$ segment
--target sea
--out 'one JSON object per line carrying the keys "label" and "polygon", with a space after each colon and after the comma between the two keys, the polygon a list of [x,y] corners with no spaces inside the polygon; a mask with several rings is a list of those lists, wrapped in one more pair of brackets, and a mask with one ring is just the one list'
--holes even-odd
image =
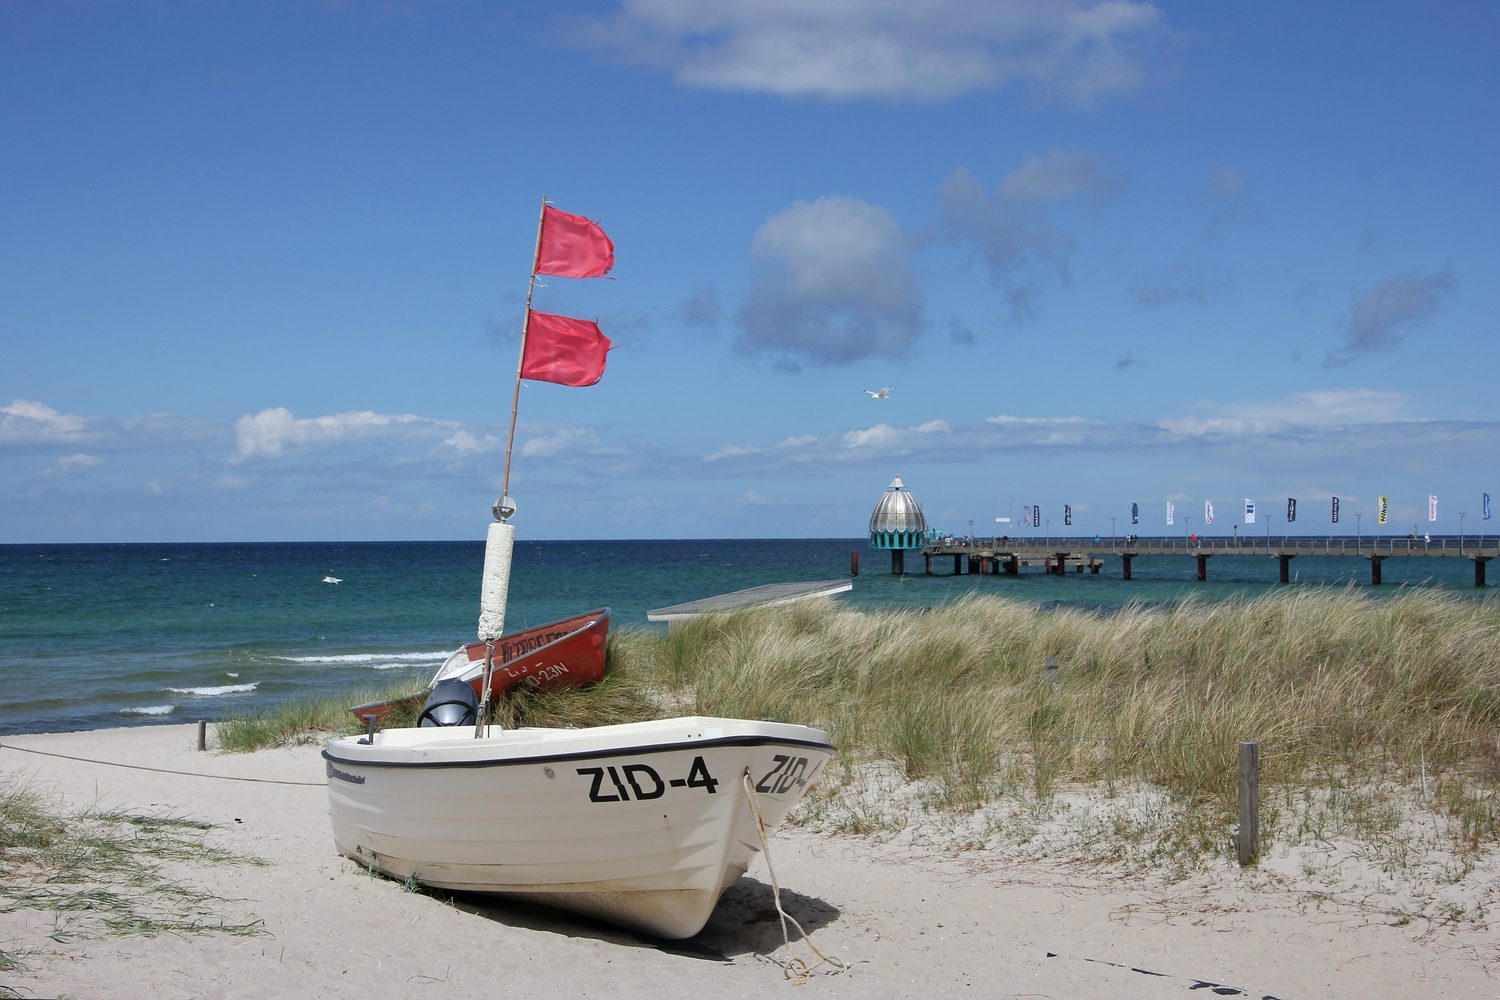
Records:
{"label": "sea", "polygon": [[[0,735],[215,720],[289,698],[344,693],[401,683],[420,690],[447,654],[476,636],[483,541],[393,542],[0,545]],[[517,541],[506,617],[508,632],[603,607],[612,609],[611,629],[665,627],[647,623],[647,610],[764,584],[849,578],[851,552],[859,553],[861,570],[850,592],[832,599],[855,608],[928,608],[977,592],[1037,603],[1109,610],[1128,602],[1170,602],[1192,595],[1208,601],[1252,597],[1277,587],[1277,561],[1265,557],[1216,555],[1209,563],[1209,582],[1196,582],[1196,561],[1183,556],[1145,556],[1134,560],[1132,581],[1122,581],[1118,560],[1107,560],[1102,572],[1048,576],[1032,566],[1016,577],[951,574],[951,559],[935,559],[935,575],[924,575],[920,554],[907,554],[908,576],[892,576],[888,553],[869,550],[864,539],[748,540]],[[1463,598],[1478,596],[1469,559],[1389,559],[1384,564],[1384,586],[1368,587],[1368,562],[1355,558],[1305,558],[1293,561],[1296,587],[1356,587],[1389,597],[1408,587],[1439,587]]]}

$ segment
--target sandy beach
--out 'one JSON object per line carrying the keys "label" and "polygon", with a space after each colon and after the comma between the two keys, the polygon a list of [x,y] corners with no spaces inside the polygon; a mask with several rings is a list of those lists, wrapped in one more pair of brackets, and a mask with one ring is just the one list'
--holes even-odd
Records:
{"label": "sandy beach", "polygon": [[[197,819],[213,824],[206,841],[265,865],[186,864],[172,873],[222,898],[217,907],[228,922],[262,921],[263,932],[248,937],[209,932],[148,937],[58,934],[67,918],[29,908],[0,915],[0,948],[20,956],[25,968],[0,975],[0,983],[31,996],[121,997],[420,996],[745,996],[792,989],[775,960],[781,943],[763,857],[723,899],[708,927],[690,942],[663,943],[569,915],[475,897],[441,900],[371,876],[333,852],[318,746],[228,756],[195,751],[196,726],[187,725],[9,737],[0,751],[0,769],[73,812],[88,808]],[[787,910],[814,929],[814,943],[849,963],[847,975],[816,975],[801,992],[845,996],[1184,997],[1211,993],[1261,998],[1500,996],[1495,935],[1481,922],[1456,930],[1396,921],[1356,902],[1275,890],[1265,876],[1209,874],[1170,885],[1084,873],[1055,862],[1002,863],[985,853],[784,829],[771,842]],[[807,946],[794,942],[793,953],[812,958]]]}

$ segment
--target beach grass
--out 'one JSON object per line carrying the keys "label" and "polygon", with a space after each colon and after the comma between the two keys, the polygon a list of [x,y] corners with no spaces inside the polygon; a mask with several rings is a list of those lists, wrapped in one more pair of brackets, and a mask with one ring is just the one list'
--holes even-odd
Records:
{"label": "beach grass", "polygon": [[[1184,857],[1223,851],[1237,809],[1239,740],[1261,742],[1263,839],[1311,815],[1294,797],[1318,789],[1318,815],[1344,832],[1369,836],[1396,823],[1389,794],[1365,794],[1370,788],[1409,790],[1425,779],[1430,806],[1445,813],[1454,849],[1471,850],[1500,837],[1500,729],[1500,600],[1459,598],[1426,588],[1376,600],[1357,588],[1297,588],[1254,599],[1091,610],[973,597],[924,611],[853,612],[822,601],[699,619],[669,632],[623,630],[617,657],[637,681],[674,694],[674,709],[727,717],[769,718],[826,728],[841,750],[831,773],[847,784],[860,766],[879,761],[897,766],[907,781],[925,782],[931,805],[963,810],[1001,799],[1041,806],[1065,787],[1115,788],[1144,785],[1165,791],[1176,808],[1172,829],[1157,829],[1158,849]],[[845,801],[843,826],[870,828],[874,819]],[[837,782],[823,782],[819,796],[836,793]]]}
{"label": "beach grass", "polygon": [[[852,832],[872,832],[900,822],[890,810],[852,794],[862,767],[894,768],[901,780],[924,788],[923,808],[958,812],[1010,802],[1007,824],[1045,824],[1045,813],[1068,788],[1160,792],[1172,822],[1114,821],[1122,838],[1152,841],[1146,851],[1192,860],[1224,850],[1237,807],[1239,741],[1260,742],[1263,839],[1313,837],[1323,832],[1370,837],[1404,823],[1391,803],[1421,784],[1423,806],[1441,814],[1454,850],[1471,851],[1500,838],[1500,599],[1465,599],[1424,587],[1376,599],[1361,588],[1307,587],[1217,603],[1191,599],[1168,605],[1133,604],[1106,610],[1039,606],[995,597],[972,596],[931,609],[855,611],[828,600],[708,616],[673,629],[617,628],[611,632],[605,682],[585,689],[513,693],[496,707],[502,725],[589,726],[685,714],[781,720],[829,730],[840,752],[798,816]],[[354,728],[347,699],[280,708],[263,720],[236,720],[220,729],[221,747],[234,749]]]}
{"label": "beach grass", "polygon": [[[152,936],[167,933],[217,932],[246,937],[262,933],[260,920],[241,920],[229,915],[230,902],[192,885],[170,867],[173,863],[216,864],[262,864],[258,859],[244,857],[206,843],[203,836],[212,826],[171,816],[91,811],[69,816],[27,786],[12,782],[0,787],[0,912],[34,909],[52,913],[56,924],[50,936],[56,940],[130,934]],[[12,969],[24,963],[22,956],[5,953],[2,964]]]}
{"label": "beach grass", "polygon": [[[342,694],[308,698],[292,698],[255,709],[228,714],[214,725],[217,750],[227,753],[252,752],[267,748],[306,745],[324,740],[330,736],[363,731],[363,726],[349,710],[356,705],[371,701],[396,700],[413,694],[415,685],[407,684],[377,688],[365,687]],[[392,726],[414,725],[421,706],[420,700],[414,704],[398,704],[388,723]]]}

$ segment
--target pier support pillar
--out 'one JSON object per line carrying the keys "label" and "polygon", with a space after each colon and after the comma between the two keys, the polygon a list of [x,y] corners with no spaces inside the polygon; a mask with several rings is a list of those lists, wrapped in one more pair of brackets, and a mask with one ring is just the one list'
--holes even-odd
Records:
{"label": "pier support pillar", "polygon": [[980,557],[970,554],[967,556],[967,567],[966,571],[968,575],[973,575],[979,572],[980,568]]}
{"label": "pier support pillar", "polygon": [[1093,575],[1098,575],[1101,569],[1102,564],[1098,560],[1091,559],[1089,565],[1090,573]]}
{"label": "pier support pillar", "polygon": [[1206,573],[1208,557],[1201,555],[1197,555],[1197,581],[1206,581]]}
{"label": "pier support pillar", "polygon": [[1474,562],[1474,585],[1477,587],[1486,587],[1486,570],[1485,565],[1488,560],[1484,558],[1476,557],[1471,557]]}
{"label": "pier support pillar", "polygon": [[851,576],[856,578],[859,574],[859,555],[858,551],[851,551]]}
{"label": "pier support pillar", "polygon": [[962,554],[955,554],[953,557],[953,575],[961,575],[962,571]]}
{"label": "pier support pillar", "polygon": [[930,576],[932,573],[932,557],[931,553],[925,553],[925,574]]}
{"label": "pier support pillar", "polygon": [[1122,579],[1127,581],[1132,579],[1132,562],[1133,556],[1129,554],[1121,555],[1123,571]]}
{"label": "pier support pillar", "polygon": [[1084,565],[1080,562],[1075,568],[1075,573],[1082,574],[1084,570]]}
{"label": "pier support pillar", "polygon": [[981,558],[981,565],[980,567],[981,575],[992,575],[992,561],[991,557],[985,556]]}
{"label": "pier support pillar", "polygon": [[894,575],[904,575],[904,550],[900,549],[891,549],[891,573]]}
{"label": "pier support pillar", "polygon": [[1289,568],[1290,560],[1295,556],[1283,555],[1279,555],[1279,583],[1290,583]]}
{"label": "pier support pillar", "polygon": [[1375,556],[1370,557],[1371,567],[1371,585],[1379,585],[1382,583],[1382,567],[1383,557]]}
{"label": "pier support pillar", "polygon": [[1011,576],[1019,576],[1019,556],[1012,555],[1006,563],[1005,572]]}

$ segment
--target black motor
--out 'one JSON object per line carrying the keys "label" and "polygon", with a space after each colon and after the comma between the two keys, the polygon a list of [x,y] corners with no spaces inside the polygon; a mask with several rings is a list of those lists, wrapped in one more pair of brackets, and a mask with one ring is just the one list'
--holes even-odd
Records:
{"label": "black motor", "polygon": [[478,698],[471,685],[463,681],[455,679],[447,679],[437,683],[426,701],[418,722],[419,727],[447,727],[473,725],[477,722]]}

